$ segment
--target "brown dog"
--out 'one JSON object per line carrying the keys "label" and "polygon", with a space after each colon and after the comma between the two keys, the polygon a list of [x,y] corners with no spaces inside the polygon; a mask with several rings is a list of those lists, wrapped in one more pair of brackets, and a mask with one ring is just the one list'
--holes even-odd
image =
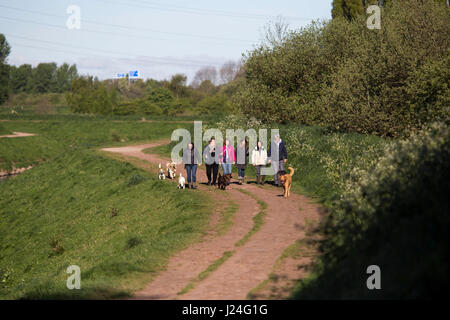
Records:
{"label": "brown dog", "polygon": [[284,188],[284,197],[287,198],[290,196],[290,191],[292,183],[292,177],[294,173],[294,169],[292,167],[288,167],[288,168],[290,172],[289,174],[285,174],[280,177],[280,181]]}
{"label": "brown dog", "polygon": [[230,184],[231,178],[232,177],[231,174],[227,174],[223,176],[219,173],[218,180],[218,188],[222,190],[225,190],[228,185]]}

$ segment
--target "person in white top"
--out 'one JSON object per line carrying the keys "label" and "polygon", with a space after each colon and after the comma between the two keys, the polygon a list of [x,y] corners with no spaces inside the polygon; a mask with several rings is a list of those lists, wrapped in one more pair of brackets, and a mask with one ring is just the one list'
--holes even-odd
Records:
{"label": "person in white top", "polygon": [[265,177],[264,175],[261,175],[261,168],[265,166],[267,163],[267,158],[268,158],[266,149],[263,146],[261,141],[257,141],[257,145],[255,148],[252,152],[251,158],[251,162],[255,167],[256,172],[257,184],[264,185],[264,181]]}

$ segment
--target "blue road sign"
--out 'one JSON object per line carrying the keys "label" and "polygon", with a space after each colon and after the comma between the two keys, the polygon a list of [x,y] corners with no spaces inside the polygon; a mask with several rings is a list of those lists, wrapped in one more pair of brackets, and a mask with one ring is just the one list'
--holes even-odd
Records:
{"label": "blue road sign", "polygon": [[129,71],[129,74],[130,78],[138,78],[139,76],[139,71],[137,70],[135,71]]}

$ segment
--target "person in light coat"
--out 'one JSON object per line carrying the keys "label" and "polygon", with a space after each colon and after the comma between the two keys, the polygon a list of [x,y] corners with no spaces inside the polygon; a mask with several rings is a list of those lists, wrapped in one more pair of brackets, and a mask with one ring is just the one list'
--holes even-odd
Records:
{"label": "person in light coat", "polygon": [[267,152],[263,145],[261,141],[257,141],[257,145],[253,151],[252,152],[251,159],[251,163],[255,166],[256,174],[257,184],[264,185],[264,181],[265,177],[264,175],[261,175],[261,169],[266,166],[268,157]]}

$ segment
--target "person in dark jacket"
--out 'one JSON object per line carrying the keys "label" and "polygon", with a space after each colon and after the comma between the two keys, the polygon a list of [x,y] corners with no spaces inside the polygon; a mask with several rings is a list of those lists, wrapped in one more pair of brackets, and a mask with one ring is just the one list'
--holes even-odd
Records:
{"label": "person in dark jacket", "polygon": [[274,171],[274,181],[276,186],[280,186],[280,182],[278,178],[279,178],[277,172],[285,170],[284,165],[287,161],[287,151],[286,147],[284,143],[281,139],[279,134],[275,134],[274,138],[268,151],[268,159],[269,157],[268,163],[271,164]]}
{"label": "person in dark jacket", "polygon": [[184,162],[187,175],[188,188],[195,189],[197,188],[196,182],[196,178],[197,166],[201,164],[201,158],[200,154],[196,148],[195,148],[193,143],[189,143],[187,148],[183,150],[183,162]]}
{"label": "person in dark jacket", "polygon": [[236,149],[236,166],[238,169],[238,182],[241,186],[243,182],[245,177],[245,170],[248,164],[248,156],[249,154],[248,147],[247,143],[245,139],[243,139]]}
{"label": "person in dark jacket", "polygon": [[[208,145],[205,148],[203,152],[203,156],[205,161],[206,167],[206,172],[208,180],[208,185],[213,185],[215,187],[217,178],[219,165],[218,164],[219,161],[218,152],[216,152],[216,145],[215,138],[211,138]],[[212,174],[212,179],[211,177]]]}

